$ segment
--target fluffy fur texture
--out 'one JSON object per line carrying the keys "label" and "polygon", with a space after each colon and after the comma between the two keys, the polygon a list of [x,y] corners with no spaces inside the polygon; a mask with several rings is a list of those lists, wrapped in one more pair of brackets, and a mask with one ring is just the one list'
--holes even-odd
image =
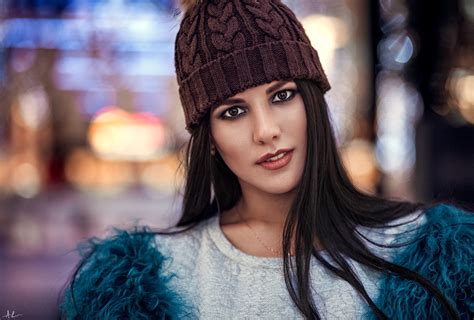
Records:
{"label": "fluffy fur texture", "polygon": [[196,5],[200,3],[203,0],[180,0],[182,10],[185,12],[186,12]]}
{"label": "fluffy fur texture", "polygon": [[[443,294],[449,298],[451,302],[461,314],[461,319],[470,319],[474,314],[474,300],[473,296],[474,280],[474,249],[473,245],[474,233],[474,216],[458,208],[447,205],[438,205],[427,212],[428,222],[421,227],[415,239],[421,236],[420,240],[408,246],[396,256],[395,263],[406,267],[423,275],[439,288]],[[391,319],[447,319],[448,317],[443,306],[426,290],[416,282],[405,280],[397,276],[386,276],[381,283],[381,289],[375,304]],[[402,237],[396,243],[400,243],[407,240]],[[377,319],[372,314],[368,319]]]}
{"label": "fluffy fur texture", "polygon": [[[175,274],[163,275],[164,263],[168,258],[163,256],[152,244],[154,235],[149,232],[149,227],[143,227],[140,231],[136,226],[134,231],[130,232],[114,228],[115,235],[103,240],[94,237],[80,244],[79,252],[86,262],[80,272],[73,288],[68,287],[65,293],[63,304],[59,307],[63,317],[69,320],[78,319],[177,319],[182,317],[185,307],[180,297],[168,288],[167,283]],[[74,293],[75,305],[72,299],[72,289]],[[89,256],[94,248],[95,252]]]}

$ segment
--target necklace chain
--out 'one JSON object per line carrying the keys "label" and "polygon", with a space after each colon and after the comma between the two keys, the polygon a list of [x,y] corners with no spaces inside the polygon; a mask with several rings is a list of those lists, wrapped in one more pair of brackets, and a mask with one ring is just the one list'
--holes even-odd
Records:
{"label": "necklace chain", "polygon": [[238,215],[240,218],[248,227],[249,228],[260,243],[262,245],[268,250],[272,252],[273,253],[280,255],[282,254],[282,252],[273,248],[270,247],[265,244],[254,230],[247,222],[247,221],[243,219],[238,210],[236,210]]}

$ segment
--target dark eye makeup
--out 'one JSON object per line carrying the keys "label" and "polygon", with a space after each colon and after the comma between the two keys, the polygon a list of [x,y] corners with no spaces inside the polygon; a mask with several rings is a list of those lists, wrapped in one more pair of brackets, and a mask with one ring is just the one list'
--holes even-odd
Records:
{"label": "dark eye makeup", "polygon": [[[285,103],[293,99],[296,94],[298,93],[298,89],[288,89],[290,88],[276,92],[273,97],[273,102],[278,104]],[[219,116],[220,119],[227,120],[231,120],[231,121],[241,117],[244,113],[240,113],[232,115],[228,112],[234,110],[242,109],[242,107],[238,106],[232,106],[223,111]],[[277,100],[275,102],[275,99],[279,99]],[[290,92],[290,94],[287,93]],[[225,115],[228,114],[230,115]]]}

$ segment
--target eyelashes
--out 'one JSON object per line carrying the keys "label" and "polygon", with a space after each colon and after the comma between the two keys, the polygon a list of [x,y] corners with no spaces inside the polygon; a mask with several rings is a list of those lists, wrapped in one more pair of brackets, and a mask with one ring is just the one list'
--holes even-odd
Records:
{"label": "eyelashes", "polygon": [[[298,92],[298,90],[294,89],[287,89],[279,91],[273,96],[273,98],[272,102],[278,104],[287,102],[293,99],[294,97]],[[229,111],[234,110],[243,109],[243,107],[237,106],[233,106],[229,108],[228,108],[219,115],[219,118],[225,120],[229,120],[231,121],[241,117],[244,113],[244,112],[233,115],[227,115],[225,114],[230,114]],[[280,99],[277,101],[275,101],[275,97],[276,98]],[[286,92],[286,97],[285,95]]]}

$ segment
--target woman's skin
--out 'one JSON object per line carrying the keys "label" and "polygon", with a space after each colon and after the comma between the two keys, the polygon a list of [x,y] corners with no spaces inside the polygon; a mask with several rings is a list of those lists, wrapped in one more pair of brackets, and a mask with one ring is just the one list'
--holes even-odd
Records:
{"label": "woman's skin", "polygon": [[[266,245],[276,250],[282,251],[281,242],[286,215],[295,196],[295,189],[303,174],[306,152],[306,113],[302,98],[294,81],[273,81],[273,82],[250,88],[232,97],[211,111],[211,131],[213,144],[227,165],[238,178],[242,191],[242,198],[232,209],[222,212],[221,227],[227,238],[237,247],[248,254],[260,256],[276,256],[257,241],[250,229],[238,215],[237,211]],[[277,170],[268,170],[255,162],[266,153],[272,153],[285,148],[294,149],[292,158],[289,164]],[[222,119],[221,116],[234,117],[231,119]],[[239,103],[230,99],[242,99]]]}

